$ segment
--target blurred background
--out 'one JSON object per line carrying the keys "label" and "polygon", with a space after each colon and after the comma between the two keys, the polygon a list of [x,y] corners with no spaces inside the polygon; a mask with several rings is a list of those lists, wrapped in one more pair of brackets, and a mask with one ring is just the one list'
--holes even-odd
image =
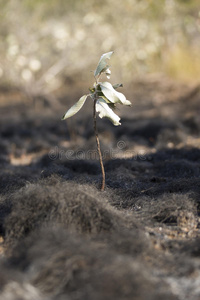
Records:
{"label": "blurred background", "polygon": [[[93,127],[91,101],[87,100],[81,111],[73,117],[61,122],[62,115],[84,94],[88,93],[94,82],[94,71],[102,54],[110,51],[114,51],[110,62],[112,74],[110,80],[112,84],[124,83],[120,91],[134,104],[129,108],[118,105],[115,112],[121,119],[122,126],[115,127],[108,119],[97,119],[102,152],[110,154],[105,159],[112,159],[114,151],[121,157],[137,157],[138,153],[154,153],[163,149],[179,149],[187,147],[200,147],[200,0],[100,0],[0,0],[0,160],[12,165],[27,165],[42,159],[41,168],[50,168],[55,161],[51,154],[55,146],[56,155],[73,150],[75,161],[67,157],[63,158],[68,166],[79,173],[79,165],[85,173],[87,169],[76,151],[81,149],[81,154],[96,148]],[[61,161],[57,158],[59,167]]]}
{"label": "blurred background", "polygon": [[126,0],[122,1],[116,0],[35,0],[0,0],[0,87],[15,87],[31,98],[42,96],[46,97],[53,102],[53,94],[67,85],[72,86],[79,82],[93,82],[93,73],[101,54],[112,50],[116,52],[111,59],[112,75],[111,80],[129,84],[136,78],[142,79],[152,75],[157,76],[165,75],[170,78],[185,82],[195,82],[199,80],[200,68],[200,0]]}

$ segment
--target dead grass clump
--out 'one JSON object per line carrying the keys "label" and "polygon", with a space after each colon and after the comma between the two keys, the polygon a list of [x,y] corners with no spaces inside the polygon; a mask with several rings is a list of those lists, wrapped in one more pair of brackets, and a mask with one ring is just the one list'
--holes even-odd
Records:
{"label": "dead grass clump", "polygon": [[47,224],[51,223],[60,224],[65,227],[70,228],[78,232],[92,234],[96,234],[101,232],[114,231],[124,227],[132,226],[136,227],[135,223],[130,221],[129,217],[117,211],[108,204],[105,196],[94,187],[87,185],[83,185],[71,182],[60,181],[59,179],[54,177],[55,178],[48,178],[39,183],[31,184],[27,184],[25,187],[10,195],[10,201],[12,204],[12,212],[7,218],[5,224],[5,237],[6,241],[12,244],[13,242],[21,239],[29,234],[33,230],[42,226],[48,226]]}
{"label": "dead grass clump", "polygon": [[84,299],[91,300],[96,299],[101,300],[106,299],[113,300],[111,299],[143,300],[149,299],[153,300],[158,299],[176,299],[167,288],[167,284],[161,279],[156,279],[153,274],[151,269],[146,266],[144,261],[136,261],[135,257],[130,251],[129,255],[120,255],[117,251],[117,244],[115,249],[109,247],[109,245],[101,242],[101,239],[93,241],[90,240],[61,228],[50,227],[33,233],[27,238],[22,241],[15,250],[14,255],[10,260],[10,265],[19,271],[23,271],[27,281],[40,291],[45,296],[50,296],[55,300],[68,299]]}

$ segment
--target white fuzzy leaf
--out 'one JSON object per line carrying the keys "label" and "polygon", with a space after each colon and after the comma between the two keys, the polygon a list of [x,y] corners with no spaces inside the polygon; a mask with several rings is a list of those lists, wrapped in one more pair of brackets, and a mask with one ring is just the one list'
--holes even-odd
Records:
{"label": "white fuzzy leaf", "polygon": [[109,80],[110,78],[111,72],[109,68],[108,68],[105,73],[106,73],[106,76]]}
{"label": "white fuzzy leaf", "polygon": [[119,103],[125,105],[131,105],[131,102],[128,100],[126,98],[122,93],[116,91],[113,87],[109,82],[102,82],[104,83],[100,83],[101,90],[102,92],[109,101],[113,103]]}
{"label": "white fuzzy leaf", "polygon": [[88,96],[89,95],[84,95],[66,112],[62,118],[62,120],[66,119],[74,115],[81,109],[85,102]]}
{"label": "white fuzzy leaf", "polygon": [[101,73],[106,68],[107,64],[106,60],[109,59],[110,59],[110,58],[113,53],[113,51],[106,53],[102,55],[97,66],[96,71],[95,69],[94,75],[95,77]]}
{"label": "white fuzzy leaf", "polygon": [[97,100],[96,107],[96,112],[99,112],[99,117],[101,118],[105,117],[109,119],[110,119],[111,122],[116,126],[121,125],[120,120],[120,119],[112,110],[108,105],[104,99],[100,98]]}

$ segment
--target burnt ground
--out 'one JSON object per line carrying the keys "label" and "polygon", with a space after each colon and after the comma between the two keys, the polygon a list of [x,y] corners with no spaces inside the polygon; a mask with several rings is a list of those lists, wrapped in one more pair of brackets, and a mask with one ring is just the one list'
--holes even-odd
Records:
{"label": "burnt ground", "polygon": [[34,105],[17,91],[1,89],[0,98],[0,238],[0,300],[64,300],[83,300],[142,299],[149,300],[164,299],[168,300],[185,299],[195,300],[200,299],[200,226],[199,220],[200,210],[200,88],[173,82],[164,78],[135,82],[123,91],[134,105],[130,108],[125,107],[116,112],[122,117],[122,126],[114,127],[108,120],[97,119],[106,174],[106,188],[104,192],[100,192],[101,175],[93,132],[91,105],[88,101],[81,112],[66,122],[59,121],[63,113],[81,94],[71,91],[70,98],[67,90],[59,99],[61,104],[50,107],[44,99],[36,99]]}

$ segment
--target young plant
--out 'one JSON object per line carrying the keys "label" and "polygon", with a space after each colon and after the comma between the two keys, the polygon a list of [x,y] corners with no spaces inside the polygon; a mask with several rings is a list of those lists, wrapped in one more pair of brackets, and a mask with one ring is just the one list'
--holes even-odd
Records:
{"label": "young plant", "polygon": [[93,115],[94,129],[96,140],[97,148],[99,156],[102,174],[102,179],[101,190],[103,191],[105,187],[105,174],[102,156],[100,146],[97,127],[96,122],[96,113],[99,113],[99,117],[101,118],[105,117],[109,119],[115,126],[121,125],[119,116],[113,112],[112,108],[116,108],[115,107],[117,103],[124,105],[131,105],[131,102],[127,100],[125,96],[121,93],[115,90],[123,85],[119,84],[113,85],[108,82],[100,82],[100,78],[104,73],[109,80],[111,75],[110,66],[106,63],[113,53],[113,51],[103,54],[100,59],[96,69],[94,72],[95,82],[93,88],[89,88],[90,93],[81,97],[76,104],[73,105],[63,116],[62,121],[74,115],[81,109],[85,102],[88,97],[92,98],[93,104]]}

